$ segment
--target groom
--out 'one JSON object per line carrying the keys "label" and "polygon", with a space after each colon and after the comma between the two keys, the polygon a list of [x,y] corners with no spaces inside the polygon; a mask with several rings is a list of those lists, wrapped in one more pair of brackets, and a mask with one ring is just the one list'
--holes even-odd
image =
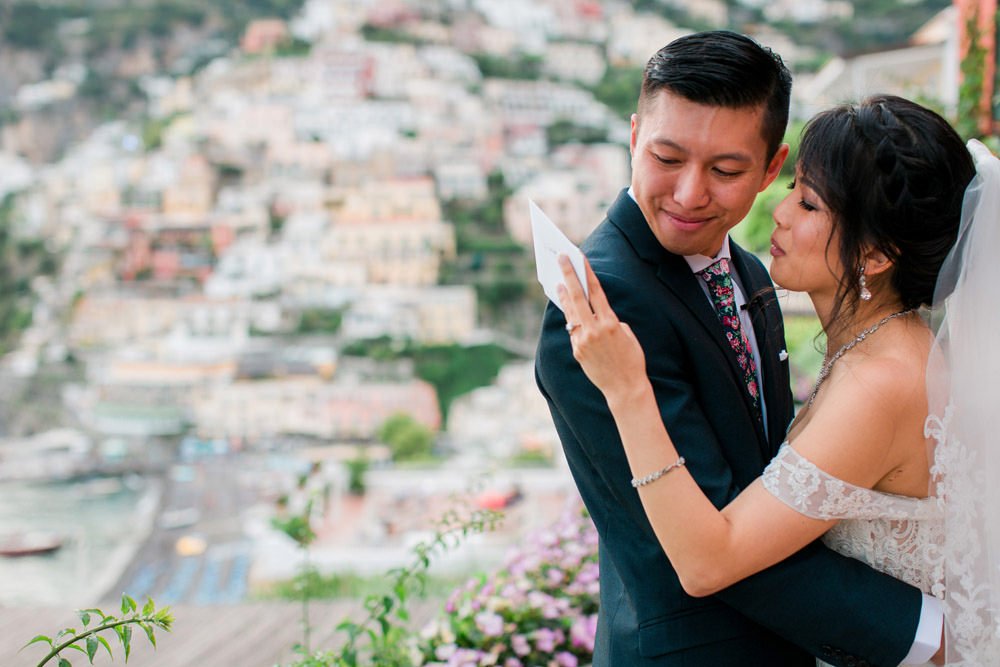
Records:
{"label": "groom", "polygon": [[[631,132],[632,180],[583,247],[619,318],[630,325],[646,353],[647,368],[665,424],[691,472],[713,503],[721,508],[760,475],[781,444],[793,411],[782,319],[768,275],[758,260],[729,240],[728,233],[748,212],[757,194],[774,181],[789,150],[781,142],[787,121],[791,79],[780,58],[746,37],[728,32],[705,32],[681,38],[661,49],[648,63]],[[890,665],[928,661],[939,643],[941,620],[918,590],[814,543],[794,556],[711,597],[697,599],[685,595],[643,512],[613,419],[601,395],[574,360],[562,311],[549,303],[537,352],[536,377],[554,418],[571,471],[600,535],[601,595],[594,667],[687,666],[815,666],[814,655],[835,666]],[[733,321],[728,339],[700,272],[712,265],[735,284],[735,305],[745,340]]]}

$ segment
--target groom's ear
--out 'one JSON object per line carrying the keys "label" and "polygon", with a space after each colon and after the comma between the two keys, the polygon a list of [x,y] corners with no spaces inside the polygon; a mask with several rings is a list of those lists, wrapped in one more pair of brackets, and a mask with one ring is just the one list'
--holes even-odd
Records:
{"label": "groom's ear", "polygon": [[780,173],[782,167],[788,156],[790,148],[788,144],[781,144],[769,162],[767,166],[762,184],[757,192],[763,192],[766,188],[770,186]]}

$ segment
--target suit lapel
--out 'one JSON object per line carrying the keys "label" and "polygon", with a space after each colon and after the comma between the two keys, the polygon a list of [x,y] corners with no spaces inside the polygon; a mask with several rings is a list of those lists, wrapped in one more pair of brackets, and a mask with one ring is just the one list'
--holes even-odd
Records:
{"label": "suit lapel", "polygon": [[734,265],[746,290],[745,294],[757,344],[765,401],[767,406],[768,434],[769,445],[766,452],[768,460],[776,454],[778,444],[782,443],[787,425],[788,397],[788,381],[783,370],[786,363],[778,355],[784,345],[780,309],[773,286],[765,272],[757,266],[751,268],[742,249],[731,243]]}
{"label": "suit lapel", "polygon": [[[656,275],[660,282],[673,293],[699,324],[720,353],[729,372],[729,380],[743,387],[743,373],[722,328],[715,310],[684,258],[666,251],[654,237],[637,205],[625,190],[619,197],[609,210],[609,218],[625,235],[640,257],[657,265]],[[770,449],[766,442],[763,429],[759,424],[756,428],[758,444],[765,455]],[[746,411],[752,416],[755,412],[748,392],[743,388],[741,393]],[[757,286],[760,281],[749,280],[749,276],[742,284]],[[743,281],[744,271],[739,274]],[[753,418],[755,424],[759,421]]]}

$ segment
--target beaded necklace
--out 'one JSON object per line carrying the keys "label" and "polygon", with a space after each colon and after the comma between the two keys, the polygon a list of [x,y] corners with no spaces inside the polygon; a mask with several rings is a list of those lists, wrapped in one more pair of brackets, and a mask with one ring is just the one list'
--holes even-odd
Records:
{"label": "beaded necklace", "polygon": [[829,359],[824,361],[814,386],[807,402],[807,407],[811,407],[820,387],[829,376],[833,366],[844,354],[866,339],[866,337],[872,334],[885,324],[891,320],[915,312],[916,308],[899,311],[885,317],[873,325],[863,330],[855,336],[856,337],[846,343]]}

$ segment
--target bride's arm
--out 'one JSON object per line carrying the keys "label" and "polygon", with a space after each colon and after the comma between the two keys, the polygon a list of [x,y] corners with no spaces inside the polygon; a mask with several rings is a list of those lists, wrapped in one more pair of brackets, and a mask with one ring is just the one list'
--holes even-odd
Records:
{"label": "bride's arm", "polygon": [[[793,554],[831,528],[837,522],[806,517],[772,495],[758,479],[720,512],[707,498],[683,466],[638,489],[644,509],[659,540],[687,592],[695,596],[710,595]],[[644,355],[630,328],[615,317],[592,270],[587,266],[590,306],[571,269],[563,265],[568,289],[561,297],[569,322],[583,323],[570,334],[575,355],[589,377],[604,394],[617,424],[633,476],[639,479],[678,460],[678,454],[664,426],[645,369]],[[864,377],[857,377],[857,391],[841,391],[831,395],[796,439],[795,448],[827,473],[859,486],[872,487],[894,466],[886,445],[892,441],[895,415],[882,397],[902,391],[899,386],[884,386],[893,376],[878,367],[866,369]]]}

